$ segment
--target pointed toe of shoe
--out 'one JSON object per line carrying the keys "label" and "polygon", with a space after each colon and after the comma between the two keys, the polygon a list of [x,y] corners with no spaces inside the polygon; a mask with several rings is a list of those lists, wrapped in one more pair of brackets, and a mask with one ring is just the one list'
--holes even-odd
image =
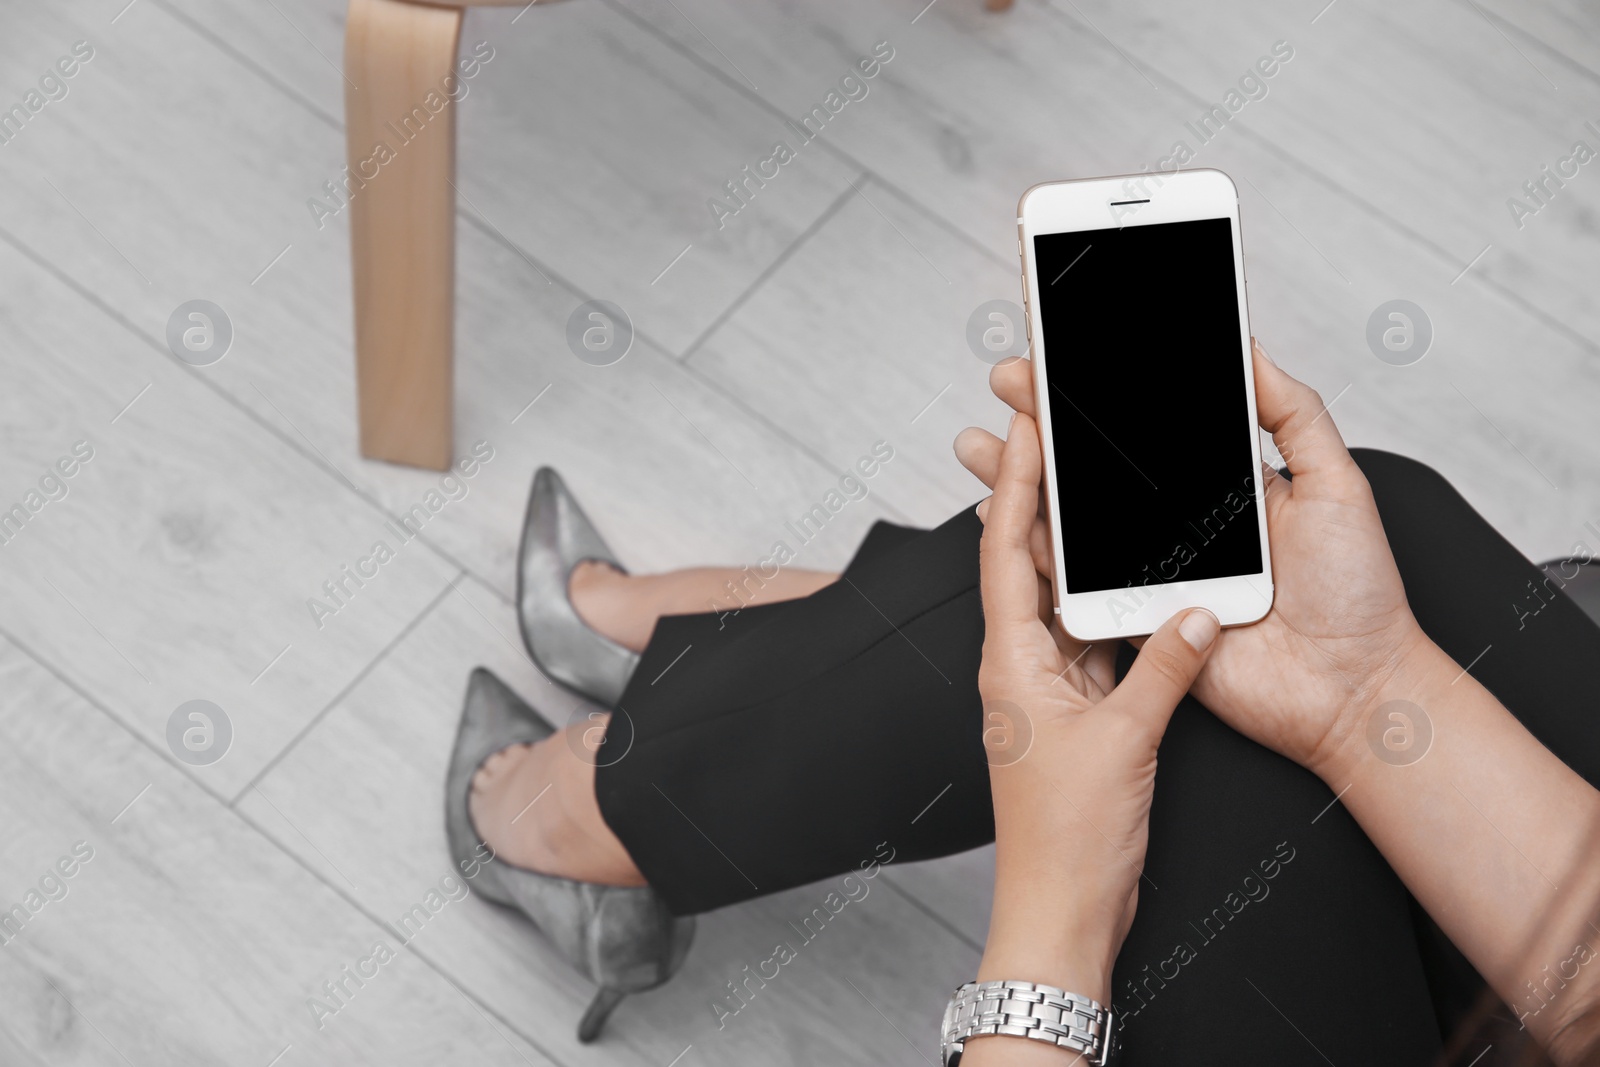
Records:
{"label": "pointed toe of shoe", "polygon": [[536,472],[530,493],[519,554],[517,604],[523,640],[535,662],[552,679],[580,695],[606,706],[616,706],[637,663],[638,655],[589,628],[578,615],[569,598],[568,587],[573,568],[585,561],[599,561],[626,572],[554,468],[544,467]]}

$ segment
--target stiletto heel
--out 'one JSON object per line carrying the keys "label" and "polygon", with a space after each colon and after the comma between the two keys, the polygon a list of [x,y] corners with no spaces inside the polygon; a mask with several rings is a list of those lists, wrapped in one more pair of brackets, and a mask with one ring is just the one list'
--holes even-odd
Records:
{"label": "stiletto heel", "polygon": [[681,967],[695,932],[695,919],[675,917],[650,887],[615,887],[576,881],[516,867],[495,858],[471,822],[469,799],[473,776],[490,755],[512,745],[536,743],[554,733],[554,728],[487,669],[472,671],[445,785],[445,828],[452,858],[474,892],[495,903],[517,909],[545,935],[566,960],[601,988],[579,1023],[579,1040],[593,1041],[618,1003],[628,994],[653,988],[667,981]]}
{"label": "stiletto heel", "polygon": [[547,467],[538,470],[533,479],[519,552],[517,607],[523,641],[534,661],[547,676],[576,693],[608,708],[616,706],[639,660],[638,654],[587,627],[572,604],[568,592],[572,571],[583,561],[603,562],[627,574],[555,470]]}
{"label": "stiletto heel", "polygon": [[599,1035],[611,1013],[628,994],[618,990],[602,987],[597,992],[578,1025],[577,1036],[579,1042],[585,1044],[593,1042]]}

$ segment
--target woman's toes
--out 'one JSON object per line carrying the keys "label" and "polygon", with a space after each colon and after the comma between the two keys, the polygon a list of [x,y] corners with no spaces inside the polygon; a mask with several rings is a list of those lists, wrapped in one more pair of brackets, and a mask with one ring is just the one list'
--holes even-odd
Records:
{"label": "woman's toes", "polygon": [[532,746],[527,744],[512,745],[494,753],[486,759],[472,779],[471,786],[473,793],[491,789],[526,758]]}
{"label": "woman's toes", "polygon": [[574,567],[569,577],[568,593],[570,598],[581,596],[584,592],[593,590],[610,582],[624,573],[608,562],[596,560],[584,560]]}

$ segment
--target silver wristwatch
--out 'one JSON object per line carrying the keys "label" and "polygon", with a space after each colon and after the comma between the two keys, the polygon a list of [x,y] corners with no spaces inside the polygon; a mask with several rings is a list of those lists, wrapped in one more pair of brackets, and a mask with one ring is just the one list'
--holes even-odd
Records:
{"label": "silver wristwatch", "polygon": [[941,1059],[944,1067],[958,1067],[968,1037],[988,1035],[1007,1035],[1048,1042],[1081,1054],[1085,1062],[1095,1067],[1104,1067],[1109,1061],[1113,1043],[1112,1013],[1093,1000],[1046,985],[1021,981],[970,982],[960,987],[949,1001],[943,1017]]}

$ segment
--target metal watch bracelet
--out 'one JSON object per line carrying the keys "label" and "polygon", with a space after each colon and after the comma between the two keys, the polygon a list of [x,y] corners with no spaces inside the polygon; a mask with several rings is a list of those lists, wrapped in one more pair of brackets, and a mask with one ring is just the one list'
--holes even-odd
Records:
{"label": "metal watch bracelet", "polygon": [[946,1067],[958,1067],[967,1039],[975,1036],[1004,1035],[1046,1042],[1081,1054],[1088,1064],[1099,1067],[1108,1064],[1114,1042],[1112,1013],[1095,1001],[1051,986],[1023,981],[998,980],[966,983],[955,992],[946,1008],[942,1024],[941,1063]]}

